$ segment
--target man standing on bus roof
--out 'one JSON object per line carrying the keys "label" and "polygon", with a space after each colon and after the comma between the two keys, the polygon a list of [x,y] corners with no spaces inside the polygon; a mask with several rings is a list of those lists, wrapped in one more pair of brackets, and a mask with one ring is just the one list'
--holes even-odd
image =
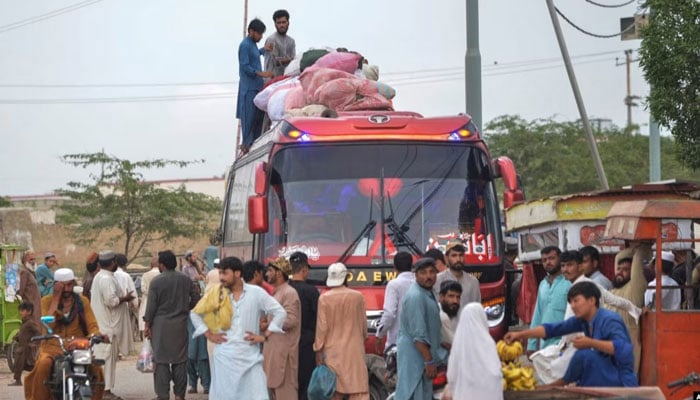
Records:
{"label": "man standing on bus roof", "polygon": [[295,40],[287,34],[289,25],[289,14],[287,10],[281,9],[274,12],[273,19],[275,25],[276,31],[266,39],[265,48],[271,47],[267,50],[264,57],[265,63],[265,71],[273,73],[272,77],[276,77],[284,75],[285,67],[296,57],[295,44]]}
{"label": "man standing on bus roof", "polygon": [[585,246],[579,250],[582,256],[582,263],[581,263],[585,276],[586,276],[601,286],[606,290],[611,290],[613,286],[611,281],[599,271],[600,259],[600,253],[594,246]]}
{"label": "man standing on bus roof", "polygon": [[432,380],[437,374],[437,366],[447,360],[447,350],[441,346],[441,326],[439,306],[433,291],[437,275],[437,271],[434,259],[425,257],[418,260],[412,265],[412,270],[415,274],[415,281],[409,288],[404,298],[401,316],[397,348],[398,357],[397,362],[398,375],[397,388],[395,396],[396,400],[430,400],[433,396]]}
{"label": "man standing on bus roof", "polygon": [[444,281],[457,281],[462,287],[462,291],[460,308],[471,302],[481,302],[481,296],[479,282],[474,276],[468,273],[464,272],[464,258],[466,250],[465,246],[457,241],[447,244],[445,256],[447,263],[448,269],[439,273],[433,290],[437,298],[439,289]]}
{"label": "man standing on bus roof", "polygon": [[264,113],[254,105],[253,99],[263,87],[263,78],[272,77],[272,72],[262,70],[260,58],[268,48],[258,48],[257,43],[261,40],[266,28],[264,23],[258,19],[253,19],[248,26],[248,34],[241,43],[238,50],[239,74],[239,82],[236,117],[240,119],[242,136],[241,151],[244,154],[248,152],[253,142],[261,133]]}
{"label": "man standing on bus roof", "polygon": [[[542,263],[547,275],[539,284],[535,309],[532,318],[530,326],[535,327],[545,323],[557,323],[563,321],[565,315],[567,300],[567,293],[572,284],[561,274],[561,265],[560,260],[561,250],[555,246],[547,246],[540,251],[542,259]],[[560,337],[547,337],[546,339],[542,338],[531,338],[528,342],[527,350],[530,352],[558,343]]]}

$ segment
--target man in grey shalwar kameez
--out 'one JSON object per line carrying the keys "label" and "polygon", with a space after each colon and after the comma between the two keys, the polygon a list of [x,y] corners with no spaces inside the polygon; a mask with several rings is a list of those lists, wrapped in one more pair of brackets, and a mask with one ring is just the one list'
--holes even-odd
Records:
{"label": "man in grey shalwar kameez", "polygon": [[145,326],[144,335],[151,340],[153,351],[153,360],[155,364],[154,379],[154,388],[158,399],[169,399],[170,380],[173,380],[175,399],[184,399],[187,382],[187,366],[188,340],[187,323],[190,309],[194,307],[199,299],[199,295],[191,279],[182,273],[175,270],[177,263],[176,258],[172,251],[159,252],[158,261],[161,274],[154,278],[150,285],[146,311],[144,316]]}

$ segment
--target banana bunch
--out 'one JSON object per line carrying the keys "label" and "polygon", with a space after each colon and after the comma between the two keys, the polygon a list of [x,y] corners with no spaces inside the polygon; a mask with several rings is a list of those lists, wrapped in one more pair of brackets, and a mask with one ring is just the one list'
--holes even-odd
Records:
{"label": "banana bunch", "polygon": [[515,341],[508,345],[504,340],[499,340],[496,345],[498,354],[501,361],[505,362],[509,362],[517,360],[523,353],[522,345],[519,341]]}
{"label": "banana bunch", "polygon": [[535,386],[534,368],[530,367],[522,367],[518,359],[523,353],[523,349],[521,343],[516,341],[508,345],[504,340],[499,340],[496,345],[498,354],[501,361],[503,378],[502,380],[503,390],[533,390]]}
{"label": "banana bunch", "polygon": [[534,390],[535,384],[534,369],[531,367],[521,367],[519,363],[508,362],[510,363],[502,363],[502,370],[503,378],[502,382],[504,390]]}

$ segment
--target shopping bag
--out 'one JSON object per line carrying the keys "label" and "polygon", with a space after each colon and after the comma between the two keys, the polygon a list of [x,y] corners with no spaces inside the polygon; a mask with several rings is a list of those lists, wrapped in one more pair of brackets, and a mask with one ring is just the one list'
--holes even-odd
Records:
{"label": "shopping bag", "polygon": [[320,364],[314,369],[310,380],[307,392],[307,396],[309,400],[329,400],[334,396],[336,385],[336,375],[331,369],[324,364]]}
{"label": "shopping bag", "polygon": [[140,372],[145,373],[150,373],[154,372],[153,353],[151,345],[149,339],[144,339],[143,344],[136,363],[136,367]]}

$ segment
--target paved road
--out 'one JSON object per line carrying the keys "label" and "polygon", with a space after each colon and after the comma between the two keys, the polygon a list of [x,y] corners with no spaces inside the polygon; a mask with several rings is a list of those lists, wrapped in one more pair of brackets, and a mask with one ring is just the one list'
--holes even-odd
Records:
{"label": "paved road", "polygon": [[[125,358],[117,363],[117,369],[116,386],[114,392],[125,400],[144,400],[156,398],[153,389],[152,374],[145,374],[138,371],[135,366],[136,362],[136,356],[130,356]],[[23,387],[11,387],[7,385],[13,381],[12,374],[8,367],[6,359],[3,357],[0,361],[0,400],[19,400],[24,398]],[[208,395],[200,394],[189,394],[185,397],[190,400],[203,400],[208,399]],[[138,349],[141,343],[137,343]]]}

